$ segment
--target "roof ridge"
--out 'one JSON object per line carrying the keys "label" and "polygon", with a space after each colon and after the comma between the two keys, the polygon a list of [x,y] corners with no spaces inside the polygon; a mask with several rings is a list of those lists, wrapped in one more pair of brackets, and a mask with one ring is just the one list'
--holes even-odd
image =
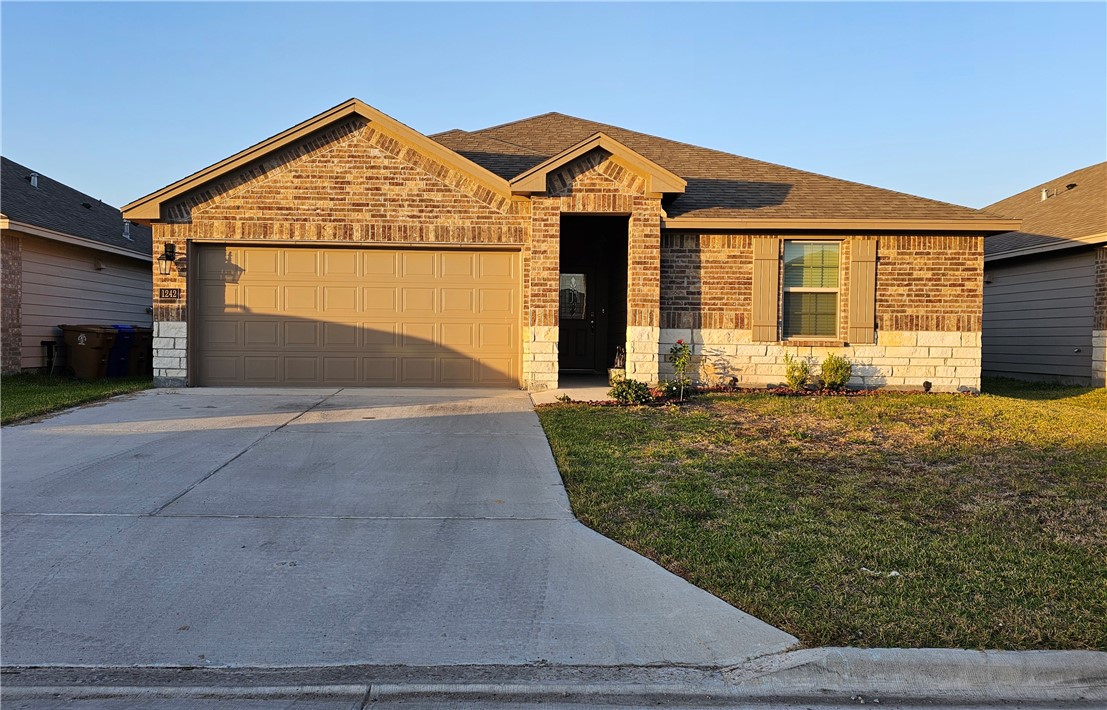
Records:
{"label": "roof ridge", "polygon": [[548,113],[476,131],[477,133],[547,116],[556,115],[591,124],[612,128],[652,139],[703,150],[733,158],[737,158],[776,168],[780,168],[837,182],[855,185],[928,202],[961,209],[980,214],[983,217],[997,217],[982,210],[958,204],[912,194],[892,189],[837,177],[745,156],[639,131],[557,112]]}
{"label": "roof ridge", "polygon": [[[539,118],[556,115],[571,118],[578,118],[560,113],[556,111],[550,111],[544,113],[518,119],[472,131],[469,133],[481,133],[492,130],[498,129]],[[587,120],[585,119],[577,119],[580,120]]]}
{"label": "roof ridge", "polygon": [[988,209],[1023,195],[1036,192],[1047,187],[1052,183],[1059,182],[1078,174],[1093,170],[1102,166],[1107,166],[1107,161],[1101,161],[1065,173],[1028,188],[1019,191],[994,202],[981,209]]}

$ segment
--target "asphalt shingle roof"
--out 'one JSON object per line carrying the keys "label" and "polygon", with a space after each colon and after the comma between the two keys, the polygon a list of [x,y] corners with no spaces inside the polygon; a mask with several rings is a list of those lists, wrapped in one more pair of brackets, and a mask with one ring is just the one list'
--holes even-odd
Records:
{"label": "asphalt shingle roof", "polygon": [[132,223],[130,229],[131,240],[125,239],[122,213],[117,209],[40,173],[37,188],[31,186],[29,175],[34,171],[3,156],[0,160],[0,211],[11,220],[29,224],[73,236],[81,237],[148,256],[152,253],[152,233],[150,227]]}
{"label": "asphalt shingle roof", "polygon": [[[1107,161],[1077,170],[1024,191],[988,206],[985,210],[1004,217],[1022,219],[1022,230],[987,237],[985,241],[985,255],[991,256],[1029,248],[1055,246],[1076,238],[1107,233]],[[1041,199],[1042,189],[1048,190],[1050,195],[1046,200]]]}
{"label": "asphalt shingle roof", "polygon": [[549,113],[477,131],[452,130],[429,137],[508,180],[600,131],[688,181],[686,192],[665,206],[669,217],[731,218],[754,217],[845,219],[995,219],[986,212],[834,178],[683,143],[558,113]]}

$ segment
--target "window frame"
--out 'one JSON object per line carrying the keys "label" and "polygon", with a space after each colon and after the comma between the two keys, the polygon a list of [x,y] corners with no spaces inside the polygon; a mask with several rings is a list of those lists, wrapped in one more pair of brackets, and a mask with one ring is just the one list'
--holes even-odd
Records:
{"label": "window frame", "polygon": [[[780,269],[780,334],[782,342],[795,341],[837,341],[841,339],[841,301],[843,276],[842,261],[842,246],[845,240],[840,238],[817,238],[810,237],[793,239],[781,238]],[[785,279],[787,244],[834,244],[837,248],[837,287],[785,286]],[[788,293],[835,293],[834,320],[834,332],[830,334],[787,334],[785,327],[785,315],[787,311],[787,297]]]}

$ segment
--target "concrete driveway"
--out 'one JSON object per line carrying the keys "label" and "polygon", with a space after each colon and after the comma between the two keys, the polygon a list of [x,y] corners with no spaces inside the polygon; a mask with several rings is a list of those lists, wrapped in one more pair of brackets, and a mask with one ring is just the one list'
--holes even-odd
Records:
{"label": "concrete driveway", "polygon": [[456,665],[460,664],[725,665],[792,647],[796,639],[739,611],[576,522],[541,428],[524,392],[474,390],[270,390],[200,389],[154,391],[72,411],[41,422],[4,428],[2,435],[2,637],[4,665],[334,666],[351,664]]}

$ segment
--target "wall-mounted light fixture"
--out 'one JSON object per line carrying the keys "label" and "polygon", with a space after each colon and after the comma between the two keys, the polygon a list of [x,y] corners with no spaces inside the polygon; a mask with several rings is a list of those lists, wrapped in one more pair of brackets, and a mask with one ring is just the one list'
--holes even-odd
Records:
{"label": "wall-mounted light fixture", "polygon": [[165,243],[163,246],[163,254],[158,257],[159,271],[161,275],[169,275],[172,267],[176,259],[176,245],[173,243]]}

